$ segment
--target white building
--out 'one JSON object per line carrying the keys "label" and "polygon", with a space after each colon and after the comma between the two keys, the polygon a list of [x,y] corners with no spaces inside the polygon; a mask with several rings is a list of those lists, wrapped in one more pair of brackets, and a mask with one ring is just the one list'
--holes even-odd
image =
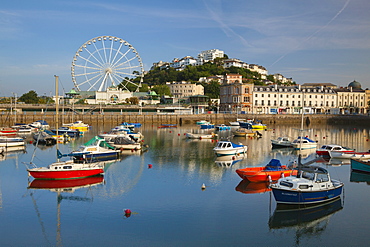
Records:
{"label": "white building", "polygon": [[198,54],[197,65],[201,65],[206,62],[214,60],[216,58],[223,58],[224,56],[224,51],[223,51],[216,49],[213,49],[209,50],[203,51]]}
{"label": "white building", "polygon": [[202,85],[198,85],[189,83],[182,81],[184,82],[178,82],[166,83],[168,87],[169,86],[171,94],[175,97],[173,98],[185,98],[191,96],[200,95],[204,95],[204,88]]}
{"label": "white building", "polygon": [[300,114],[302,106],[306,109],[305,111],[309,113],[322,113],[329,112],[330,109],[336,107],[337,99],[337,95],[334,89],[322,87],[306,87],[304,88],[299,85],[295,86],[280,86],[276,85],[268,86],[256,86],[255,84],[253,95],[253,110],[255,113],[268,114],[282,113],[291,114]]}
{"label": "white building", "polygon": [[219,83],[223,83],[222,82],[224,78],[224,76],[222,75],[216,75],[214,76],[205,77],[201,77],[199,78],[199,82],[211,83],[209,82],[213,81],[218,81]]}
{"label": "white building", "polygon": [[88,98],[85,100],[87,104],[112,104],[125,103],[127,98],[129,98],[133,97],[133,93],[129,91],[120,89],[117,87],[112,86],[112,87],[107,88],[107,91],[96,91],[95,94],[95,98]]}
{"label": "white building", "polygon": [[181,70],[185,68],[186,66],[191,65],[196,65],[197,61],[197,60],[190,56],[186,56],[185,58],[179,59],[175,58],[170,65],[170,67],[172,67],[178,70]]}
{"label": "white building", "polygon": [[277,73],[273,75],[273,76],[275,80],[275,81],[279,81],[284,84],[288,83],[292,83],[292,78],[287,78],[282,75],[282,74]]}

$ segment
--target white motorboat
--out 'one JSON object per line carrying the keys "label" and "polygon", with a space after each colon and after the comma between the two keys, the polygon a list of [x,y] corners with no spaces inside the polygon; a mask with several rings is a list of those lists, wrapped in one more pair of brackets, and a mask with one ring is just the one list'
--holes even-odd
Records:
{"label": "white motorboat", "polygon": [[186,133],[186,137],[190,139],[209,139],[216,138],[218,135],[212,132],[213,133],[208,134],[200,133]]}
{"label": "white motorboat", "polygon": [[351,158],[360,159],[370,159],[370,152],[364,152],[350,151],[346,152],[336,151],[332,150],[334,151],[329,151],[329,155],[331,158],[340,159],[353,159]]}
{"label": "white motorboat", "polygon": [[275,148],[285,148],[283,147],[288,148],[293,147],[292,141],[291,141],[289,137],[281,136],[283,137],[279,137],[276,139],[271,140],[272,147]]}
{"label": "white motorboat", "polygon": [[248,147],[247,146],[240,143],[241,144],[236,144],[232,142],[228,141],[219,141],[216,146],[216,147],[213,148],[214,151],[217,156],[230,155],[239,155],[243,154],[244,155],[247,151]]}
{"label": "white motorboat", "polygon": [[102,138],[95,136],[83,145],[77,150],[73,151],[69,154],[64,154],[60,157],[65,156],[73,156],[76,163],[76,160],[85,162],[89,162],[104,161],[116,159],[120,156],[119,155],[120,150],[116,149],[109,144]]}
{"label": "white motorboat", "polygon": [[9,137],[1,136],[0,139],[0,147],[6,147],[4,148],[19,146],[24,146],[25,144],[25,140],[23,138],[19,137]]}
{"label": "white motorboat", "polygon": [[42,120],[37,120],[39,121],[36,121],[28,125],[34,128],[43,129],[49,129],[50,127],[48,123],[46,121]]}
{"label": "white motorboat", "polygon": [[119,149],[126,150],[140,150],[142,147],[141,143],[134,140],[127,136],[118,136],[120,137],[115,137],[111,139],[109,139],[111,140],[107,143],[114,147]]}
{"label": "white motorboat", "polygon": [[298,170],[293,172],[291,176],[280,178],[277,182],[270,185],[277,204],[289,204],[296,205],[320,203],[333,200],[342,194],[343,183],[337,180],[332,179],[326,169],[318,166],[314,166],[302,165],[299,156],[298,165]]}
{"label": "white motorboat", "polygon": [[300,136],[292,142],[292,144],[293,148],[297,150],[308,149],[312,149],[317,147],[317,142],[316,142],[312,140],[307,137],[302,137]]}
{"label": "white motorboat", "polygon": [[333,144],[325,144],[327,145],[322,145],[318,150],[317,148],[316,153],[319,155],[326,156],[330,156],[329,153],[329,151],[344,152],[351,152],[355,151],[352,149],[346,148],[348,147],[343,147],[339,145]]}

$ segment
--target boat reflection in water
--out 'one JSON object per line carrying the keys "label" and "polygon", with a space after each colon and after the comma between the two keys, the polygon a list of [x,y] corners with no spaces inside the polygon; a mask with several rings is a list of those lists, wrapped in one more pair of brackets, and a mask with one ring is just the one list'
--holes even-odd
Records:
{"label": "boat reflection in water", "polygon": [[359,172],[351,171],[350,178],[350,182],[362,183],[361,182],[367,183],[367,185],[370,185],[370,174],[368,173]]}
{"label": "boat reflection in water", "polygon": [[35,179],[29,184],[28,189],[44,189],[57,192],[72,192],[77,189],[79,188],[88,187],[100,184],[103,184],[104,180],[104,176],[101,175],[90,177],[78,179],[53,180],[41,179]]}
{"label": "boat reflection in water", "polygon": [[296,238],[296,243],[298,247],[301,237],[316,237],[320,234],[323,233],[328,225],[330,217],[335,213],[339,211],[343,208],[341,198],[334,199],[336,200],[312,206],[302,205],[294,206],[290,205],[278,204],[273,215],[269,218],[269,227],[271,230],[280,229],[284,229],[288,230],[291,229],[295,230]]}
{"label": "boat reflection in water", "polygon": [[239,162],[245,158],[247,156],[245,155],[232,155],[230,156],[219,156],[215,159],[215,163],[221,167],[230,167],[238,162]]}
{"label": "boat reflection in water", "polygon": [[247,180],[242,180],[237,186],[235,189],[237,191],[246,194],[264,193],[270,191],[271,191],[271,189],[268,182],[251,182]]}
{"label": "boat reflection in water", "polygon": [[6,160],[7,159],[18,158],[19,155],[25,153],[26,153],[26,147],[24,146],[15,146],[13,147],[7,147],[6,149],[0,150],[0,161]]}
{"label": "boat reflection in water", "polygon": [[[57,213],[56,232],[56,244],[52,246],[63,246],[61,231],[61,202],[64,200],[83,202],[92,202],[92,198],[87,197],[73,196],[66,196],[61,193],[74,193],[76,189],[85,188],[90,189],[90,187],[99,185],[104,183],[104,176],[100,175],[96,176],[76,179],[56,180],[39,179],[35,179],[28,185],[28,189],[33,190],[48,190],[52,192],[56,192],[56,209]],[[34,197],[34,192],[31,192],[30,195],[34,203],[35,209],[40,222],[42,222],[36,201]],[[45,233],[46,229],[43,224],[41,224],[42,232]]]}

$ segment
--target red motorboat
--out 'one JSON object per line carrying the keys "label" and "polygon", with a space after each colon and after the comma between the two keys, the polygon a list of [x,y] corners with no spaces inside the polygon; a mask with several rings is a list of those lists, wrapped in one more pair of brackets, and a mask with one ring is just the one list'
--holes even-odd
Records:
{"label": "red motorboat", "polygon": [[27,169],[27,170],[31,176],[37,179],[72,179],[89,177],[98,175],[104,173],[104,162],[88,163],[75,163],[72,159],[67,161],[61,161],[50,164],[48,167],[36,167]]}
{"label": "red motorboat", "polygon": [[253,182],[264,182],[275,181],[284,176],[290,176],[293,171],[292,169],[284,165],[281,165],[280,161],[276,159],[272,159],[266,166],[262,167],[254,167],[239,169],[236,170],[236,172],[242,179],[247,180]]}

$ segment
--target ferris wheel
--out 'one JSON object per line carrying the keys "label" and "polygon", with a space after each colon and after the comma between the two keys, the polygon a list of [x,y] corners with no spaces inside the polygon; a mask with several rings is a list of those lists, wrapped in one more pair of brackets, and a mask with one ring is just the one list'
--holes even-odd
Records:
{"label": "ferris wheel", "polygon": [[124,90],[134,91],[138,91],[143,81],[144,70],[141,58],[135,48],[125,40],[112,36],[99,36],[84,43],[78,50],[73,58],[71,70],[72,80],[77,91],[106,91],[108,87],[121,85]]}

